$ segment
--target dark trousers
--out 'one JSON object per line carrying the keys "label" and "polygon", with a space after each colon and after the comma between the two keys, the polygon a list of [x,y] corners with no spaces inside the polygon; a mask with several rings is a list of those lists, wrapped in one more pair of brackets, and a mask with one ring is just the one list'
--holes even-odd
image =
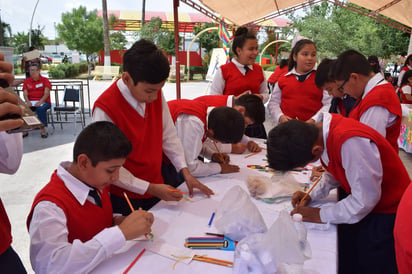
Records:
{"label": "dark trousers", "polygon": [[396,214],[385,214],[371,213],[356,224],[342,224],[338,225],[338,260],[339,264],[338,271],[339,274],[393,274],[398,273],[396,264],[395,255],[393,231],[395,218]]}
{"label": "dark trousers", "polygon": [[47,102],[46,102],[41,105],[42,106],[36,107],[31,107],[32,110],[36,112],[36,114],[39,119],[43,124],[43,125],[47,127],[47,110],[51,108],[51,104]]}
{"label": "dark trousers", "polygon": [[0,255],[0,271],[1,273],[14,274],[23,274],[27,273],[19,257],[12,247],[10,246],[5,252]]}
{"label": "dark trousers", "polygon": [[[175,167],[170,163],[162,163],[161,172],[165,183],[174,187],[178,187],[184,180],[184,179],[181,173],[177,173]],[[115,195],[111,195],[111,200],[114,213],[119,213],[125,216],[129,215],[132,212],[127,202],[124,197],[120,197]],[[154,205],[160,201],[160,199],[156,197],[145,199],[133,199],[129,197],[130,201],[133,206],[134,210],[141,208],[144,210],[148,210],[154,206]]]}
{"label": "dark trousers", "polygon": [[245,130],[245,135],[256,138],[267,139],[267,136],[265,128],[263,124],[252,124],[248,126],[247,126]]}

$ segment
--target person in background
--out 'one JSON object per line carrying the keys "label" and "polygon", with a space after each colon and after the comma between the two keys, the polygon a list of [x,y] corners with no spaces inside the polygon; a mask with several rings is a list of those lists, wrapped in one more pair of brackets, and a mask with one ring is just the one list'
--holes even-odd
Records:
{"label": "person in background", "polygon": [[[26,79],[23,84],[23,96],[26,103],[33,111],[35,111],[39,119],[44,125],[41,129],[41,138],[48,138],[47,127],[47,111],[51,106],[50,96],[51,84],[47,78],[40,75],[40,67],[36,64],[32,64],[30,67],[30,77]],[[28,135],[28,131],[22,136],[25,137]]]}
{"label": "person in background", "polygon": [[401,85],[402,79],[404,74],[408,71],[412,69],[412,54],[408,55],[405,61],[404,65],[400,71],[398,76],[398,80],[397,84],[399,88]]}
{"label": "person in background", "polygon": [[328,95],[327,91],[323,91],[316,86],[315,82],[317,54],[315,43],[311,40],[301,37],[296,37],[292,44],[292,50],[289,57],[288,68],[289,72],[280,77],[272,93],[268,106],[269,114],[276,124],[280,124],[289,120],[294,119],[311,122],[317,121],[320,113],[329,111],[330,106],[331,96]]}
{"label": "person in background", "polygon": [[401,84],[400,82],[401,85],[399,89],[402,101],[402,104],[412,104],[412,70],[408,70],[404,75]]}
{"label": "person in background", "polygon": [[[235,32],[232,44],[232,52],[235,54],[230,63],[222,65],[216,72],[209,93],[211,95],[233,95],[237,97],[244,94],[254,94],[260,97],[265,104],[269,98],[269,93],[264,73],[262,67],[254,62],[258,54],[258,41],[254,33],[249,30],[245,27],[239,27]],[[266,139],[267,135],[263,124],[256,123],[247,127],[245,132],[246,136]]]}
{"label": "person in background", "polygon": [[[42,62],[41,61],[40,56],[37,58],[29,60],[24,56],[23,57],[21,63],[21,67],[24,72],[25,70],[25,74],[26,78],[29,78],[30,76],[30,66],[33,64],[37,64],[40,70],[41,70],[42,66]],[[29,51],[32,51],[37,49],[33,46],[29,46]]]}
{"label": "person in background", "polygon": [[274,88],[275,85],[278,81],[279,77],[287,73],[288,71],[288,59],[281,59],[279,64],[275,69],[274,71],[268,79],[267,81],[268,83],[269,93],[271,93]]}
{"label": "person in background", "polygon": [[391,74],[392,73],[386,72],[384,74],[384,79],[388,82],[392,84],[394,87],[395,85],[394,80]]}
{"label": "person in background", "polygon": [[379,63],[379,60],[377,56],[372,55],[367,58],[369,59],[367,59],[370,65],[371,66],[374,73],[382,73],[381,67]]}
{"label": "person in background", "polygon": [[[2,119],[0,122],[0,173],[9,174],[14,174],[20,165],[23,153],[23,146],[21,133],[8,134],[6,131],[12,129],[20,127],[23,123],[23,119]],[[20,274],[27,273],[18,255],[11,246],[12,240],[11,225],[2,201],[0,198],[0,268],[2,273],[13,273]],[[22,115],[22,111],[18,104],[17,98],[0,87],[0,117],[3,117],[8,114],[13,114]],[[7,82],[9,86],[11,86],[14,78],[12,74],[12,64],[5,62],[3,54],[0,53],[0,80]]]}

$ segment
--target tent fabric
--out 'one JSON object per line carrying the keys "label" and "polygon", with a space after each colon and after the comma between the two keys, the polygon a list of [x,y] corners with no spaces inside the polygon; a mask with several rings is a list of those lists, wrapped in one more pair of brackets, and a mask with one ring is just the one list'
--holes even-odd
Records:
{"label": "tent fabric", "polygon": [[[280,10],[292,7],[305,2],[300,0],[256,0],[252,1],[246,0],[200,0],[203,5],[216,12],[238,25],[243,25],[251,22]],[[412,0],[351,0],[349,2],[386,16],[407,26],[412,28],[412,18],[411,14],[412,8]]]}

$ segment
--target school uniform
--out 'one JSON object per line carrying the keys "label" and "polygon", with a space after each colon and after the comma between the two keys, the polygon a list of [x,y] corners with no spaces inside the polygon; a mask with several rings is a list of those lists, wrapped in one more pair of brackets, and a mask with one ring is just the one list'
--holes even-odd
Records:
{"label": "school uniform", "polygon": [[319,120],[319,115],[323,112],[328,112],[332,98],[328,95],[327,91],[317,88],[314,81],[316,71],[314,70],[307,74],[303,75],[298,74],[294,67],[292,70],[280,77],[278,82],[275,86],[268,104],[269,113],[272,119],[277,123],[282,115],[286,115],[294,119],[306,121],[310,119],[317,121]]}
{"label": "school uniform", "polygon": [[164,180],[161,173],[162,165],[162,156],[164,152],[171,161],[178,172],[186,166],[183,150],[182,146],[178,137],[166,102],[160,90],[158,92],[158,96],[156,100],[150,103],[138,102],[132,95],[121,78],[108,88],[95,102],[93,112],[93,121],[103,120],[112,122],[118,126],[132,143],[133,149],[122,168],[120,169],[119,180],[110,186],[111,197],[114,211],[126,215],[130,214],[130,209],[122,193],[126,192],[135,208],[141,208],[147,211],[160,200],[146,193],[149,183],[163,184]]}
{"label": "school uniform", "polygon": [[330,108],[329,109],[329,113],[337,113],[342,115],[347,118],[351,110],[356,102],[356,99],[352,97],[346,95],[342,98],[336,97],[332,99]]}
{"label": "school uniform", "polygon": [[399,87],[401,85],[402,79],[405,73],[410,70],[412,69],[412,67],[408,65],[407,65],[403,67],[402,68],[399,73],[398,78],[398,83],[397,83]]}
{"label": "school uniform", "polygon": [[[258,94],[262,96],[263,103],[267,102],[269,98],[269,92],[263,70],[260,65],[256,64],[246,66],[239,63],[236,58],[233,58],[230,63],[222,65],[220,68],[215,74],[209,93],[211,95],[233,95],[237,96],[246,91],[250,90],[252,94]],[[267,137],[266,131],[263,124],[253,124],[246,128],[245,132],[246,136],[266,139]]]}
{"label": "school uniform", "polygon": [[396,268],[393,236],[392,232],[398,204],[403,193],[410,182],[410,178],[397,153],[393,150],[391,145],[378,132],[367,126],[352,119],[348,119],[338,115],[324,113],[323,118],[323,134],[324,150],[321,156],[321,161],[327,172],[324,179],[311,193],[312,200],[316,200],[327,195],[331,189],[341,186],[349,196],[334,205],[320,208],[320,217],[322,221],[339,224],[345,228],[338,231],[345,235],[339,235],[339,273],[396,273]]}
{"label": "school uniform", "polygon": [[107,188],[98,194],[101,200],[101,207],[97,205],[98,201],[88,194],[93,189],[68,173],[71,162],[62,162],[52,175],[50,181],[35,197],[27,222],[31,240],[30,245],[30,257],[33,268],[36,273],[87,273],[94,269],[98,264],[111,257],[114,253],[125,245],[126,240],[118,226],[112,226],[113,217],[110,199]]}
{"label": "school uniform", "polygon": [[402,101],[402,104],[412,104],[412,100],[408,100],[405,95],[405,94],[412,95],[412,85],[410,84],[404,84],[400,89],[400,93]]}
{"label": "school uniform", "polygon": [[206,140],[207,122],[207,117],[212,108],[208,108],[206,104],[196,101],[184,99],[180,100],[173,100],[168,102],[169,108],[176,127],[177,133],[182,143],[184,150],[187,164],[189,170],[194,177],[201,177],[216,174],[221,172],[221,167],[219,163],[209,162],[211,163],[205,163],[198,159],[198,155],[210,159],[215,151],[207,146],[203,146],[204,141]]}
{"label": "school uniform", "polygon": [[397,141],[400,134],[400,128],[402,116],[402,112],[399,100],[392,85],[386,81],[380,73],[378,73],[369,80],[366,86],[363,94],[361,98],[359,98],[349,115],[349,117],[359,121],[373,128],[386,138],[396,151],[398,153],[398,145]]}
{"label": "school uniform", "polygon": [[[18,255],[11,246],[12,242],[11,225],[2,201],[0,198],[0,269],[5,273],[27,273]],[[0,173],[11,174],[15,173],[19,167],[23,152],[22,136],[21,133],[11,134],[2,131],[0,134],[0,149],[1,153],[0,162]]]}

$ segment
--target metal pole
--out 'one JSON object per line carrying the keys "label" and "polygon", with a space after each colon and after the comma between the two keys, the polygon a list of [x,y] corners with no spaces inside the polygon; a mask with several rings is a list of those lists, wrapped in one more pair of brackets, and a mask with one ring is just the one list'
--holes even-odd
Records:
{"label": "metal pole", "polygon": [[141,26],[142,28],[145,22],[145,2],[147,1],[143,0],[142,7],[142,17],[141,22]]}
{"label": "metal pole", "polygon": [[178,18],[178,12],[179,0],[175,0],[173,1],[174,9],[174,25],[175,45],[175,63],[176,83],[176,98],[179,99],[181,98],[180,74],[180,66],[179,49],[179,45],[180,39],[179,35]]}
{"label": "metal pole", "polygon": [[37,6],[39,2],[39,0],[37,0],[36,5],[35,5],[31,19],[29,33],[29,48],[31,45],[31,38],[32,28],[32,24],[34,16]]}

